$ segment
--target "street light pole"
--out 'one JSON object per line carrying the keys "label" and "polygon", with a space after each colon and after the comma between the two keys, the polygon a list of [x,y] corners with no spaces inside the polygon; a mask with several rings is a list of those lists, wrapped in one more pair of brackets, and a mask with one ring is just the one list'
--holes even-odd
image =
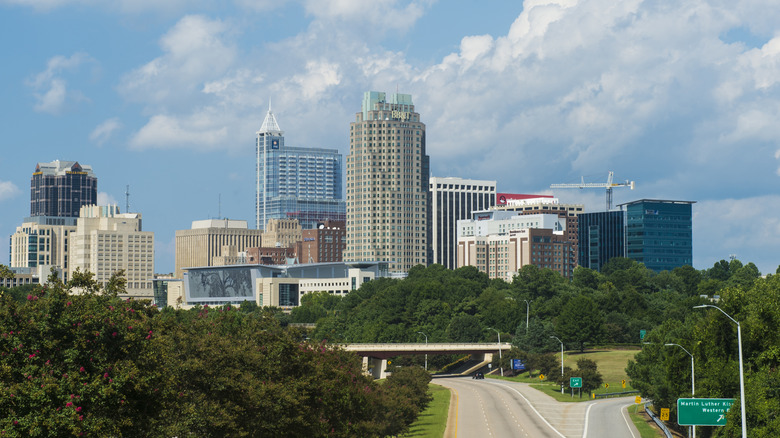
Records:
{"label": "street light pole", "polygon": [[[421,334],[426,337],[425,338],[426,345],[426,349],[427,351],[428,339],[428,335],[423,332],[417,332],[417,334]],[[425,369],[427,372],[427,357],[428,355],[426,351],[425,356]]]}
{"label": "street light pole", "polygon": [[744,382],[743,355],[742,351],[741,328],[741,324],[716,305],[705,304],[705,305],[694,306],[693,308],[703,308],[710,307],[715,308],[718,310],[730,319],[737,325],[738,337],[739,364],[740,370],[740,395],[741,401],[740,405],[741,409],[742,433],[742,438],[747,438],[747,429],[745,405],[746,401],[745,397]]}
{"label": "street light pole", "polygon": [[498,336],[499,357],[500,373],[502,377],[504,376],[502,362],[502,353],[501,349],[500,332],[496,329],[488,327],[487,329],[488,329],[492,330],[496,332]]}
{"label": "street light pole", "polygon": [[[674,343],[666,343],[665,346],[675,346],[679,347],[684,351],[691,357],[691,394],[692,398],[695,398],[695,381],[694,374],[695,370],[694,365],[694,356],[687,350],[682,346],[678,344]],[[695,426],[692,426],[692,438],[695,438]]]}
{"label": "street light pole", "polygon": [[[562,341],[557,337],[551,335],[550,338],[554,338],[558,340],[560,342],[561,346],[561,377],[563,377],[564,373],[563,357],[564,351],[564,345]],[[563,395],[564,391],[564,386],[562,381],[561,386],[561,392]]]}
{"label": "street light pole", "polygon": [[534,300],[528,301],[530,300],[524,300],[527,306],[527,310],[526,327],[526,332],[528,332],[529,325],[529,321],[530,303]]}

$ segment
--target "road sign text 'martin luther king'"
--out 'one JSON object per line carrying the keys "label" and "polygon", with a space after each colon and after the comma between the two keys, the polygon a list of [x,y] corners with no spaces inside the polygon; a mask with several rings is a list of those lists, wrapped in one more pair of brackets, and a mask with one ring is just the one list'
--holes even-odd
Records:
{"label": "road sign text 'martin luther king'", "polygon": [[704,399],[682,398],[677,400],[678,416],[678,424],[682,426],[724,426],[726,422],[725,414],[734,403],[734,399]]}

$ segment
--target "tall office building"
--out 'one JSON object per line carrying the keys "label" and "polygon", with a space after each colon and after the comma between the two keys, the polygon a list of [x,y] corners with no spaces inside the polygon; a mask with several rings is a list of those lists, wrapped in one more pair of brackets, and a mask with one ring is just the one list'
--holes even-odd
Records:
{"label": "tall office building", "polygon": [[68,280],[69,261],[68,256],[70,238],[76,230],[77,217],[62,217],[34,216],[25,219],[10,238],[10,266],[19,268],[58,267],[62,270],[65,282]]}
{"label": "tall office building", "polygon": [[391,271],[406,272],[415,265],[428,263],[428,225],[430,221],[430,211],[428,207],[429,158],[426,152],[425,127],[414,107],[411,94],[392,94],[387,98],[385,92],[364,92],[361,111],[357,113],[355,122],[350,124],[350,152],[347,158],[347,244],[344,256],[345,261],[389,261]]}
{"label": "tall office building", "polygon": [[95,274],[94,278],[101,286],[105,287],[112,275],[121,270],[125,270],[127,297],[142,298],[153,298],[152,280],[154,276],[154,232],[142,231],[142,218],[140,213],[120,213],[118,206],[101,206],[91,205],[81,207],[75,232],[70,235],[69,258],[71,262],[70,273],[79,268],[82,272],[88,271]]}
{"label": "tall office building", "polygon": [[36,168],[31,178],[31,197],[30,216],[69,217],[78,217],[80,208],[85,205],[93,205],[97,203],[97,179],[93,174],[91,166],[81,165],[77,162],[56,160],[49,163],[37,163]]}
{"label": "tall office building", "polygon": [[432,253],[432,263],[442,264],[449,269],[457,269],[457,250],[458,246],[457,221],[471,218],[473,211],[486,210],[496,204],[496,181],[490,181],[472,180],[448,177],[431,177],[429,185],[430,194],[431,224],[429,231]]}
{"label": "tall office building", "polygon": [[611,211],[579,214],[579,255],[578,259],[579,265],[593,270],[600,271],[604,264],[614,257],[625,257],[625,210]]}
{"label": "tall office building", "polygon": [[692,207],[693,201],[656,200],[643,199],[619,205],[625,209],[626,219],[626,257],[644,264],[647,268],[657,272],[669,270],[686,265],[692,265]]}
{"label": "tall office building", "polygon": [[217,220],[209,220],[193,221],[190,230],[176,230],[175,235],[175,270],[174,277],[181,279],[185,268],[196,267],[214,266],[218,263],[216,259],[222,257],[230,256],[230,254],[222,254],[224,250],[242,252],[249,248],[261,246],[263,231],[254,229],[248,229],[247,221],[241,220],[231,220],[227,219]]}
{"label": "tall office building", "polygon": [[286,147],[283,133],[270,107],[260,129],[256,134],[256,229],[264,230],[269,219],[297,219],[304,229],[312,229],[320,222],[326,220],[345,220],[345,205],[342,188],[342,171],[343,159],[338,150],[314,148]]}

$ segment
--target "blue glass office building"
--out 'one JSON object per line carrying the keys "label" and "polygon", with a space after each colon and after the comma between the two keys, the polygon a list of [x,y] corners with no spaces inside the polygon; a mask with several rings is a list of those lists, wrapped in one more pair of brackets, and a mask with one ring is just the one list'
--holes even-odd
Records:
{"label": "blue glass office building", "polygon": [[600,271],[604,264],[614,257],[625,257],[625,230],[624,225],[625,211],[609,211],[604,212],[583,213],[578,216],[579,220],[578,238],[579,244],[579,265],[593,270]]}
{"label": "blue glass office building", "polygon": [[621,205],[626,212],[626,257],[642,263],[651,270],[658,272],[686,265],[692,265],[692,201],[654,200],[644,199]]}
{"label": "blue glass office building", "polygon": [[298,219],[303,229],[314,229],[318,223],[327,220],[346,221],[346,208],[342,189],[343,159],[338,150],[315,148],[285,147],[284,132],[280,128],[270,107],[256,139],[257,178],[256,197],[256,229],[265,229],[268,219]]}

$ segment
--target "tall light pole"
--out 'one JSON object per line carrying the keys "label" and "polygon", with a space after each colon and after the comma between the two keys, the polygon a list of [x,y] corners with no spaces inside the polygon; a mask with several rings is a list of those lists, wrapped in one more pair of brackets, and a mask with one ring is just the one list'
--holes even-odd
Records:
{"label": "tall light pole", "polygon": [[740,392],[741,404],[740,402],[741,410],[742,432],[742,438],[747,438],[747,430],[745,404],[746,402],[745,396],[744,383],[743,356],[742,351],[741,328],[741,324],[716,305],[705,304],[705,305],[694,306],[693,308],[703,308],[710,307],[715,308],[718,310],[730,319],[737,325],[738,337],[739,364],[740,370]]}
{"label": "tall light pole", "polygon": [[496,329],[488,327],[487,329],[492,330],[496,332],[498,336],[499,357],[500,372],[502,377],[504,376],[502,362],[502,353],[501,349],[500,332]]}
{"label": "tall light pole", "polygon": [[[679,347],[688,354],[691,358],[691,395],[694,399],[695,388],[694,367],[694,356],[687,350],[682,346],[678,344],[674,343],[665,343],[664,346],[675,346]],[[695,438],[695,426],[692,426],[692,435],[691,433],[692,438]]]}
{"label": "tall light pole", "polygon": [[[562,341],[557,337],[551,335],[550,338],[554,338],[560,342],[561,346],[561,377],[563,377],[564,373],[563,357],[564,351],[564,345]],[[564,385],[562,381],[561,386],[561,392],[563,395],[564,391]]]}
{"label": "tall light pole", "polygon": [[524,300],[527,306],[527,310],[526,327],[526,332],[528,331],[529,325],[529,320],[530,306],[530,302],[534,301],[532,300]]}
{"label": "tall light pole", "polygon": [[[417,334],[421,334],[426,337],[425,338],[426,345],[426,349],[427,351],[428,340],[428,335],[423,332],[417,332]],[[427,372],[427,352],[425,354],[425,369]]]}

